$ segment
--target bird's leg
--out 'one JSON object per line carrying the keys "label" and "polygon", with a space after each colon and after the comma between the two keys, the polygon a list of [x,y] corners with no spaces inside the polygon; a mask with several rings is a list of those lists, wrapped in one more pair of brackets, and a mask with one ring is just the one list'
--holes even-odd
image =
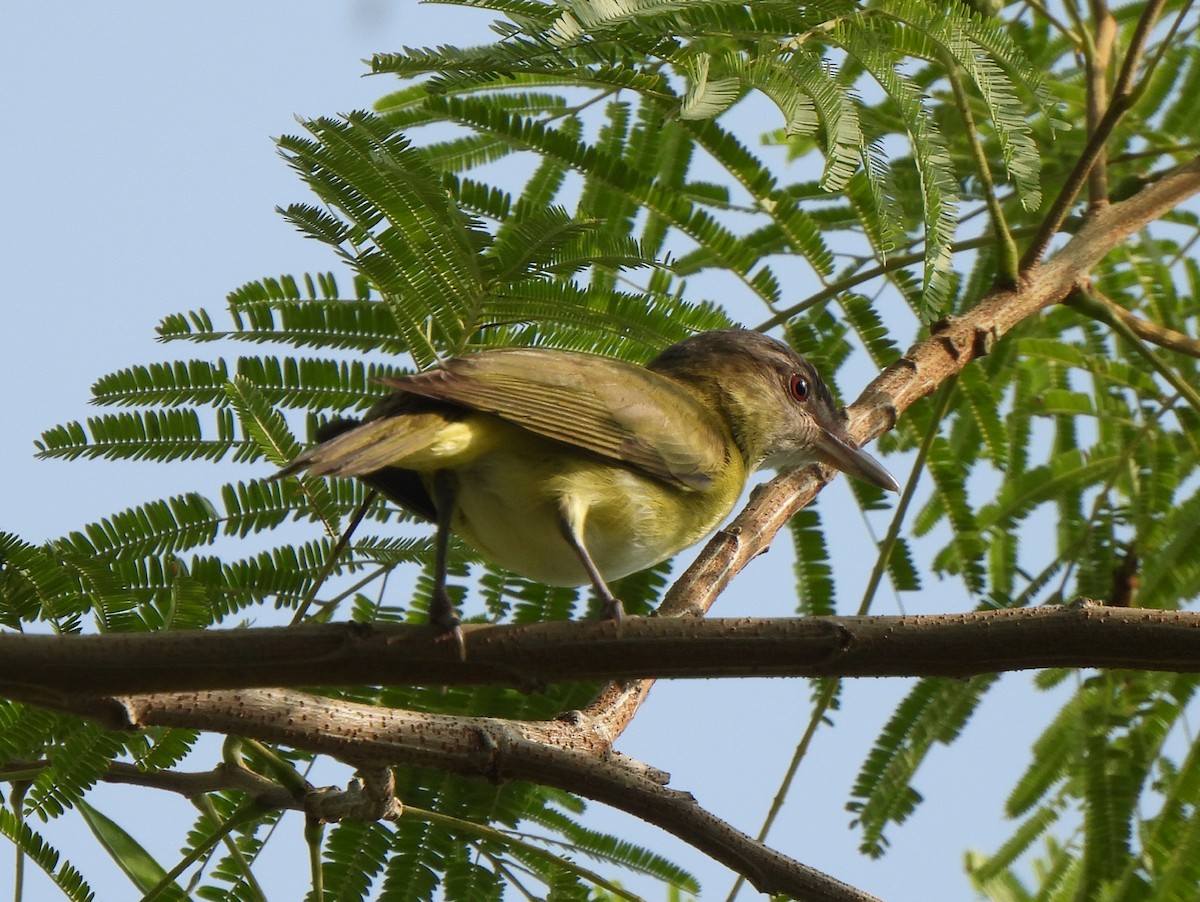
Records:
{"label": "bird's leg", "polygon": [[460,620],[447,591],[448,550],[456,493],[456,484],[453,476],[448,470],[439,470],[432,475],[432,499],[436,512],[436,519],[434,575],[434,586],[429,608],[430,621],[451,634],[458,648],[460,658],[466,660],[466,648]]}
{"label": "bird's leg", "polygon": [[601,602],[603,618],[614,620],[619,627],[624,615],[623,604],[611,591],[576,531],[566,515],[560,513],[559,524],[561,533],[573,550],[584,568]]}

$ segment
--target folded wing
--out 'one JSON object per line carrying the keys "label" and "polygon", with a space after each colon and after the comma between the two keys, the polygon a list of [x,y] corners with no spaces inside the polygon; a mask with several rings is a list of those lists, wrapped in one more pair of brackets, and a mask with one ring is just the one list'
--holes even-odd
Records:
{"label": "folded wing", "polygon": [[540,349],[503,349],[449,360],[442,367],[409,376],[384,381],[399,391],[471,410],[489,413],[537,434],[625,464],[671,484],[697,490],[706,488],[726,464],[730,443],[718,419],[677,383],[639,366],[595,355]]}

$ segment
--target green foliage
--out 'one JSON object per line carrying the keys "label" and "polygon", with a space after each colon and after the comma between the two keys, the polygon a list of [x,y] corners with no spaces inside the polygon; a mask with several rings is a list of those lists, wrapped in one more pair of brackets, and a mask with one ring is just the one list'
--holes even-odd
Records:
{"label": "green foliage", "polygon": [[[77,800],[75,806],[100,844],[131,881],[138,890],[147,893],[166,877],[166,871],[135,839],[116,822],[82,800]],[[163,900],[183,900],[187,897],[178,886],[170,886],[161,894]]]}
{"label": "green foliage", "polygon": [[935,743],[948,745],[959,735],[980,699],[995,680],[992,675],[965,681],[930,679],[920,681],[896,710],[864,763],[852,790],[853,801],[846,807],[855,815],[855,824],[862,828],[863,838],[859,848],[874,858],[883,854],[887,843],[883,829],[890,823],[902,823],[911,815],[923,797],[911,784],[921,761]]}
{"label": "green foliage", "polygon": [[[805,199],[819,202],[846,190],[857,170],[867,184],[857,197],[870,203],[874,234],[885,254],[907,229],[894,199],[898,189],[877,149],[887,135],[901,135],[913,148],[907,160],[920,186],[918,203],[909,206],[924,228],[923,292],[915,296],[919,315],[927,319],[945,307],[959,188],[947,146],[919,81],[904,73],[905,63],[955,61],[980,92],[985,111],[994,124],[1004,162],[1025,205],[1037,207],[1039,156],[1028,122],[1029,101],[1045,116],[1049,110],[1038,76],[1003,27],[944,4],[909,2],[862,8],[846,1],[798,5],[770,0],[753,4],[595,3],[584,0],[563,8],[529,3],[499,30],[506,38],[492,47],[380,54],[373,61],[374,70],[409,77],[428,73],[433,101],[409,89],[384,100],[380,107],[410,128],[422,121],[417,106],[429,118],[451,121],[570,166],[666,220],[695,243],[705,265],[732,269],[764,302],[774,302],[767,253],[799,254],[819,276],[829,274],[833,258],[800,198],[714,120],[752,92],[762,93],[782,115],[784,136],[807,150],[818,137],[824,160],[819,192]],[[539,126],[535,114],[521,117],[492,99],[464,99],[501,78],[513,93],[554,84],[628,90],[662,123],[663,132],[682,127],[768,222],[762,238],[734,235],[719,226],[695,199],[658,190],[652,168],[633,168],[598,145],[590,147]],[[866,107],[854,78],[865,74],[888,99],[879,107]],[[646,54],[645,70],[614,66],[614,48]],[[833,51],[847,60],[841,73],[829,60]]]}
{"label": "green foliage", "polygon": [[807,615],[829,615],[836,612],[836,587],[829,561],[824,534],[818,512],[807,508],[794,516],[789,524],[795,543],[797,555],[796,565],[797,591],[800,613]]}
{"label": "green foliage", "polygon": [[[1144,899],[1186,898],[1194,889],[1200,870],[1191,854],[1196,849],[1196,745],[1192,745],[1179,765],[1165,749],[1173,730],[1179,730],[1197,688],[1196,676],[1115,672],[1091,677],[1034,746],[1035,759],[1009,800],[1010,813],[1027,818],[1012,839],[992,856],[974,856],[970,867],[972,878],[981,889],[1001,884],[1020,885],[1013,868],[1018,857],[1040,837],[1050,852],[1039,860],[1044,870],[1052,859],[1071,863],[1071,898]],[[1083,817],[1072,847],[1059,847],[1048,831],[1063,819]]]}
{"label": "green foliage", "polygon": [[[96,380],[92,397],[106,412],[48,430],[38,444],[41,456],[255,465],[211,496],[191,491],[141,503],[38,546],[0,532],[0,626],[63,632],[200,628],[265,617],[273,606],[299,618],[394,622],[420,617],[430,601],[429,538],[404,534],[408,518],[348,481],[261,479],[296,454],[331,415],[364,410],[384,393],[381,378],[479,348],[518,344],[587,349],[638,361],[692,332],[749,320],[784,329],[834,386],[861,382],[856,363],[888,366],[929,322],[969,308],[992,290],[1005,240],[1027,237],[1086,144],[1082,29],[1021,3],[973,14],[981,4],[642,0],[468,0],[503,16],[492,45],[378,54],[370,68],[405,80],[371,111],[305,121],[278,149],[315,197],[280,210],[297,231],[329,247],[340,272],[264,278],[231,291],[224,310],[174,313],[158,325],[162,341],[192,343],[212,356],[130,366]],[[945,417],[917,404],[879,445],[889,453],[924,449],[916,498],[881,566],[896,592],[916,592],[934,573],[982,608],[1061,602],[1079,594],[1172,610],[1200,596],[1199,414],[1178,384],[1197,384],[1196,359],[1163,351],[1161,368],[1109,328],[1064,307],[1022,323],[957,379]],[[1183,899],[1200,878],[1200,749],[1185,731],[1195,678],[1155,674],[1080,675],[1072,697],[1043,733],[1008,805],[1016,830],[995,854],[967,859],[975,885],[995,899]],[[389,824],[337,823],[322,846],[327,899],[497,898],[528,880],[547,899],[606,897],[615,885],[577,863],[584,856],[611,871],[651,875],[672,893],[699,893],[695,878],[653,853],[587,828],[582,801],[527,783],[493,786],[419,768],[396,772],[403,802],[426,813]],[[930,750],[955,742],[996,679],[919,681],[867,753],[849,803],[865,854],[879,855],[922,799],[915,786]],[[184,729],[123,738],[77,719],[8,703],[0,707],[0,760],[38,762],[23,810],[48,819],[76,807],[117,756],[150,770],[174,767],[197,739]],[[1196,152],[1200,47],[1156,31],[1136,98],[1105,148],[1113,197],[1123,197]],[[1108,256],[1090,276],[1095,290],[1136,315],[1187,336],[1197,334],[1200,288],[1195,211],[1179,210]],[[508,718],[549,718],[586,702],[594,687],[567,685],[528,695],[496,688],[330,688],[329,695],[390,706]],[[471,617],[525,622],[585,615],[580,592],[544,587],[481,564],[456,545],[450,568]],[[277,818],[248,820],[208,860],[197,898],[254,899],[253,861]],[[799,609],[811,615],[838,611],[824,519],[806,510],[792,521]],[[83,880],[10,810],[0,808],[0,830],[72,898],[91,898]],[[205,850],[245,800],[216,792],[188,837],[185,851]],[[652,610],[666,582],[664,565],[615,586],[631,613]],[[90,820],[145,875],[152,871],[107,818]],[[365,521],[323,584],[339,534],[366,502]],[[1118,47],[1128,47],[1141,6],[1117,9]],[[888,505],[878,491],[854,487],[868,516]],[[1037,856],[1035,888],[1020,877],[1026,856]],[[1195,37],[1194,13],[1174,36]],[[950,72],[969,97],[955,100]]]}
{"label": "green foliage", "polygon": [[[197,897],[215,902],[250,902],[263,896],[256,882],[251,865],[261,849],[265,838],[276,824],[278,813],[249,819],[245,817],[244,802],[225,793],[208,793],[197,806],[202,812],[189,832],[182,852],[185,857],[200,853],[205,861],[205,881],[194,893]],[[237,822],[235,829],[228,833],[223,832],[233,822]]]}
{"label": "green foliage", "polygon": [[[1004,355],[982,360],[977,374],[959,380],[966,402],[953,409],[949,438],[930,460],[936,490],[913,522],[920,535],[949,527],[953,538],[934,559],[936,568],[959,577],[985,607],[1064,601],[1079,593],[1104,599],[1114,592],[1115,573],[1129,554],[1136,555],[1142,577],[1132,596],[1140,606],[1175,608],[1195,597],[1200,586],[1193,554],[1195,495],[1183,474],[1194,473],[1198,461],[1187,423],[1194,414],[1144,370],[1130,346],[1061,311],[1024,324]],[[1083,842],[1069,851],[1056,847],[1055,856],[1080,855],[1071,880],[1083,898],[1099,898],[1101,887],[1132,886],[1147,829],[1156,821],[1138,810],[1163,790],[1146,776],[1156,756],[1163,755],[1162,736],[1186,714],[1174,677],[1144,676],[1140,681],[1119,680],[1122,714],[1113,715],[1114,699],[1084,689],[1034,751],[1034,763],[1013,798],[1012,815],[1031,817],[991,865],[974,864],[981,888],[1000,874],[1069,810],[1084,813]],[[928,750],[930,727],[922,717],[901,710],[862,769],[852,805],[862,822],[867,849],[879,852],[885,823],[903,821],[913,806],[909,777]],[[1151,261],[1151,247],[1169,256],[1179,245],[1146,238],[1113,255],[1098,274],[1111,293],[1135,308],[1142,304],[1139,283],[1154,280],[1162,317],[1181,326],[1178,310],[1196,308],[1193,294]],[[1035,551],[1026,547],[1038,518],[1055,511],[1057,540],[1053,548]],[[986,466],[1000,472],[1000,482],[977,504],[967,492],[971,471]],[[1130,743],[1151,757],[1129,758]],[[1193,363],[1183,358],[1174,365],[1189,373]],[[1143,722],[1138,701],[1155,715]],[[883,762],[904,761],[899,774]]]}
{"label": "green foliage", "polygon": [[0,831],[22,855],[41,869],[62,893],[64,898],[77,902],[90,902],[95,897],[81,874],[68,862],[59,863],[59,853],[39,835],[7,808],[0,808]]}

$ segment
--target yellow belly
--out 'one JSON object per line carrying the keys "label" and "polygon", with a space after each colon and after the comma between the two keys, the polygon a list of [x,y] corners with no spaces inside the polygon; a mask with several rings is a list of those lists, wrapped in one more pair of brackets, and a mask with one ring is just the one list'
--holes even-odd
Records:
{"label": "yellow belly", "polygon": [[573,527],[606,580],[615,579],[659,563],[708,535],[732,509],[745,485],[746,471],[736,454],[724,473],[705,492],[676,488],[617,465],[610,465],[583,455],[572,455],[559,445],[524,434],[520,441],[509,441],[451,469],[457,480],[457,504],[451,528],[483,557],[522,576],[552,585],[586,585],[589,577],[562,533],[562,517]]}

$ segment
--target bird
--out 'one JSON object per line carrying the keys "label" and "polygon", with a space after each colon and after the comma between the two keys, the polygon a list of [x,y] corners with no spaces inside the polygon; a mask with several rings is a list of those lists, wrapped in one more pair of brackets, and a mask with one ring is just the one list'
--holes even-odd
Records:
{"label": "bird", "polygon": [[623,608],[607,583],[659,563],[705,538],[729,515],[753,473],[764,468],[792,468],[820,462],[886,490],[899,491],[894,477],[847,434],[845,414],[814,367],[786,344],[751,329],[725,329],[697,333],[669,347],[644,366],[592,353],[543,348],[499,348],[450,358],[423,372],[379,380],[393,391],[368,410],[362,420],[334,419],[317,431],[318,443],[278,471],[277,478],[307,471],[310,476],[356,477],[413,515],[435,523],[434,582],[428,616],[465,650],[459,617],[447,591],[447,551],[453,532],[487,560],[528,579],[556,586],[592,585],[606,615],[620,622]]}

